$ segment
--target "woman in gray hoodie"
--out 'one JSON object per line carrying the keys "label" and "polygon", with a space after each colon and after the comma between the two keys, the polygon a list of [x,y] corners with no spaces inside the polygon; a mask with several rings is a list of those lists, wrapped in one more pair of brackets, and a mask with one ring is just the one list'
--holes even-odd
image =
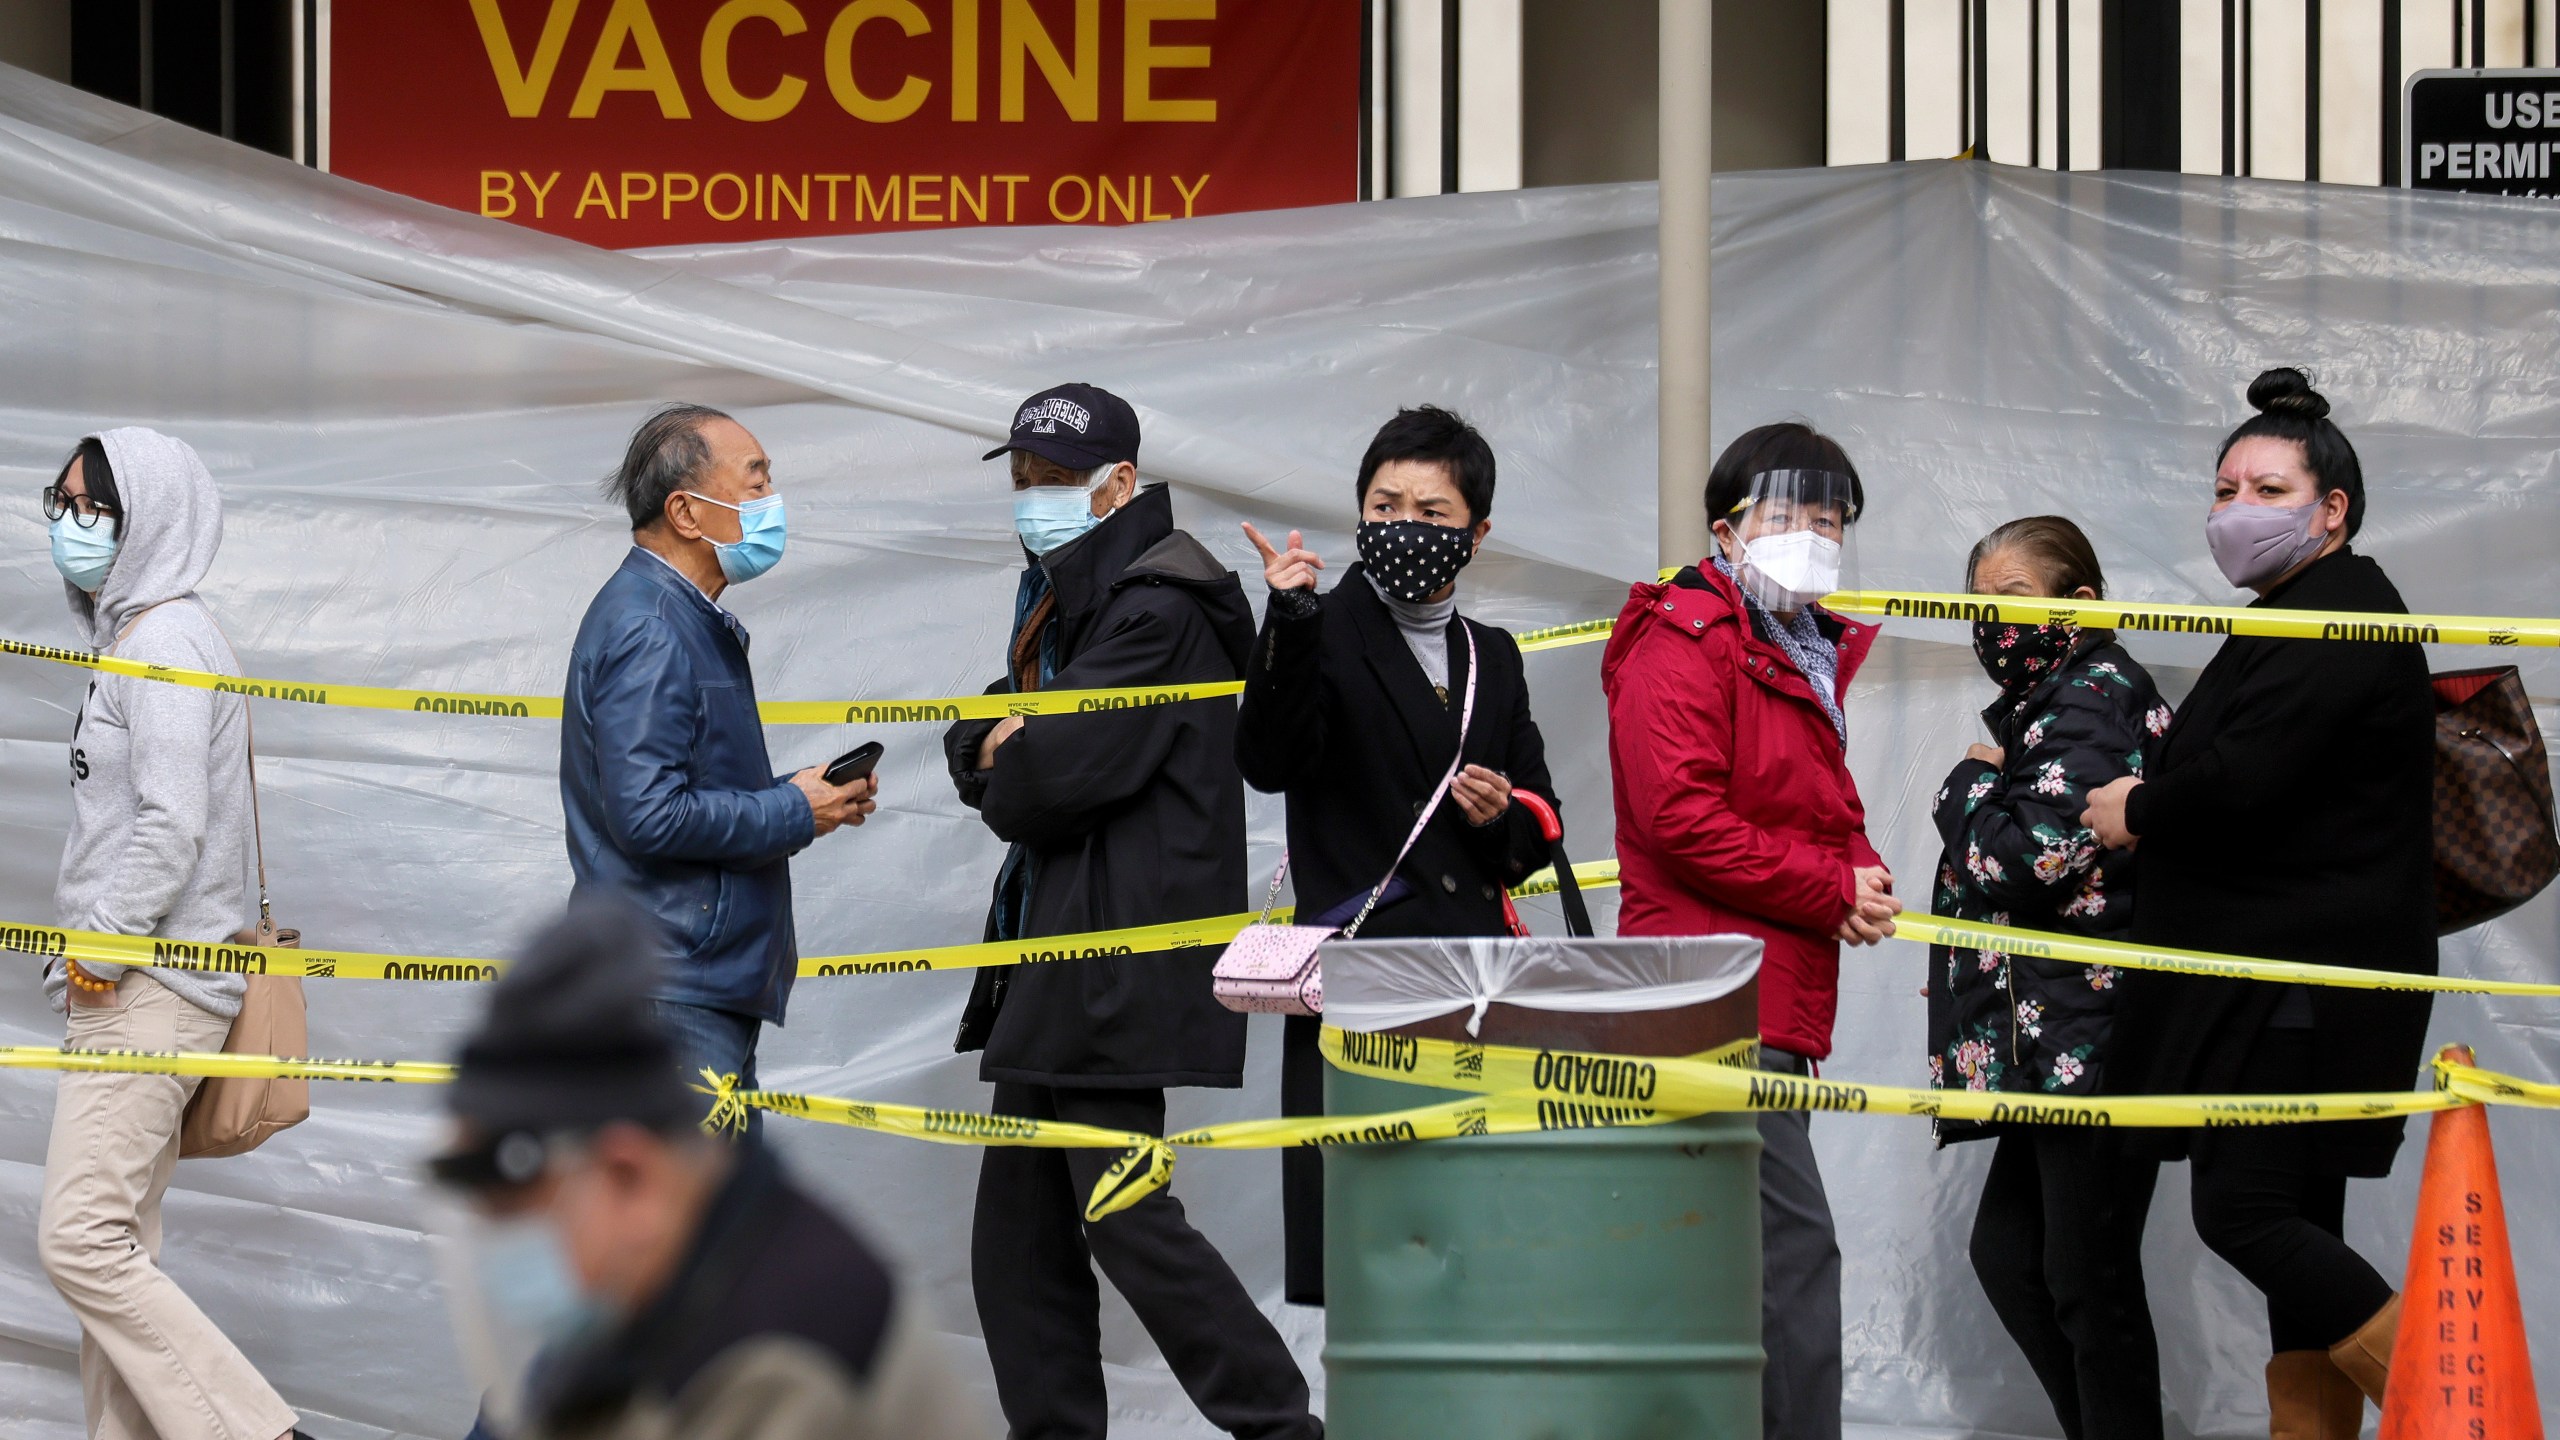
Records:
{"label": "woman in gray hoodie", "polygon": [[[272,1440],[291,1435],[297,1416],[237,1349],[157,1267],[161,1201],[177,1161],[182,1113],[200,1081],[189,1076],[64,1073],[59,1082],[39,1219],[40,1261],[82,1326],[81,1371],[91,1436],[212,1436],[232,1440]],[[59,923],[68,928],[195,941],[225,941],[256,920],[246,702],[233,694],[98,672],[90,683],[70,738],[72,820],[54,895]],[[129,427],[85,438],[43,500],[72,615],[92,647],[127,659],[239,675],[223,633],[194,592],[221,540],[221,499],[201,459],[183,441]],[[242,976],[77,960],[48,963],[44,991],[66,1015],[66,1045],[86,1049],[217,1052],[242,1006]]]}

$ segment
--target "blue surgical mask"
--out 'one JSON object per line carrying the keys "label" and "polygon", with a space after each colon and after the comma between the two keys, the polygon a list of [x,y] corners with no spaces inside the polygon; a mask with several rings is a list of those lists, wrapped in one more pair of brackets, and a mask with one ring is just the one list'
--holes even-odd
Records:
{"label": "blue surgical mask", "polygon": [[1108,468],[1102,477],[1087,487],[1060,485],[1033,486],[1014,492],[1014,516],[1016,532],[1022,544],[1035,556],[1043,556],[1094,529],[1103,518],[1092,514],[1091,499],[1111,477]]}
{"label": "blue surgical mask", "polygon": [[744,583],[769,571],[783,555],[788,535],[782,496],[770,495],[735,506],[694,492],[683,492],[692,498],[735,511],[740,518],[741,538],[733,543],[712,542],[721,571],[730,584]]}
{"label": "blue surgical mask", "polygon": [[95,526],[81,527],[68,510],[50,525],[50,548],[55,567],[73,586],[93,595],[99,591],[111,567],[117,549],[116,522],[102,518]]}
{"label": "blue surgical mask", "polygon": [[572,1338],[603,1320],[607,1312],[603,1305],[586,1295],[577,1278],[555,1224],[539,1213],[505,1220],[480,1220],[473,1228],[471,1250],[475,1277],[483,1299],[497,1320],[519,1334],[552,1346]]}

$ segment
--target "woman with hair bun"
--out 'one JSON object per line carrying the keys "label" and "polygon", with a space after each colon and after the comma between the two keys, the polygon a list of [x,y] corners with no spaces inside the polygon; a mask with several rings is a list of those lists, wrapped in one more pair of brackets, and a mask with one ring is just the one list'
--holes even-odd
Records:
{"label": "woman with hair bun", "polygon": [[[2433,703],[2423,651],[2414,643],[2233,636],[2203,671],[2146,770],[2093,791],[2083,820],[2108,847],[2138,845],[2143,889],[2131,936],[2134,943],[2432,975],[2438,971],[2433,893]],[[2150,1133],[2136,1145],[2192,1162],[2192,1212],[2201,1239],[2266,1295],[2273,1352],[2266,1375],[2276,1436],[2353,1437],[2364,1397],[2381,1400],[2400,1303],[2388,1281],[2341,1239],[2347,1179],[2388,1175],[2405,1121],[2388,1119]],[[2113,1089],[2119,1093],[2311,1093],[2407,1090],[2419,1068],[2430,1007],[2427,995],[2140,973],[2125,976]],[[2208,548],[2231,583],[2258,593],[2253,607],[2404,615],[2408,609],[2379,565],[2349,548],[2367,506],[2358,457],[2301,371],[2283,367],[2262,373],[2247,392],[2255,413],[2224,441],[2205,529]]]}

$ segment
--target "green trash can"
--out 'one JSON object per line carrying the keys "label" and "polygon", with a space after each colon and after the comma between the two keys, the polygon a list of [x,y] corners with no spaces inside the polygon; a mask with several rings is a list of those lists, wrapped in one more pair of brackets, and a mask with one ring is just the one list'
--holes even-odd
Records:
{"label": "green trash can", "polygon": [[[1760,1255],[1757,1127],[1749,1114],[1718,1114],[1663,1125],[1330,1148],[1325,1157],[1327,1428],[1337,1440],[1401,1440],[1429,1435],[1494,1440],[1752,1440],[1760,1435]],[[1328,1021],[1401,1033],[1511,1045],[1650,1055],[1693,1055],[1755,1034],[1757,942],[1722,937],[1705,941],[1366,941],[1325,948]],[[1548,981],[1619,978],[1624,966],[1589,965],[1585,948],[1652,947],[1654,969],[1696,975],[1735,968],[1735,947],[1748,947],[1739,984],[1715,1000],[1644,1010],[1560,1010],[1496,999],[1484,1004],[1475,1036],[1465,1030],[1487,988],[1440,1017],[1365,1027],[1349,1012],[1371,966],[1395,971],[1385,990],[1408,994],[1417,946],[1483,958],[1506,945],[1539,946]],[[1329,1070],[1325,1086],[1329,1114],[1379,1113],[1456,1099],[1455,1093]],[[1657,986],[1626,997],[1633,1004],[1666,992]]]}

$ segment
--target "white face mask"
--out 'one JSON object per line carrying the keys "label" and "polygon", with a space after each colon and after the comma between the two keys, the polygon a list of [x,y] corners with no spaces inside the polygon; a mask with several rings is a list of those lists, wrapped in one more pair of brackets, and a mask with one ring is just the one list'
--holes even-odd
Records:
{"label": "white face mask", "polygon": [[1772,609],[1793,611],[1838,589],[1842,557],[1842,544],[1805,529],[1755,537],[1744,544],[1737,577],[1763,605]]}

